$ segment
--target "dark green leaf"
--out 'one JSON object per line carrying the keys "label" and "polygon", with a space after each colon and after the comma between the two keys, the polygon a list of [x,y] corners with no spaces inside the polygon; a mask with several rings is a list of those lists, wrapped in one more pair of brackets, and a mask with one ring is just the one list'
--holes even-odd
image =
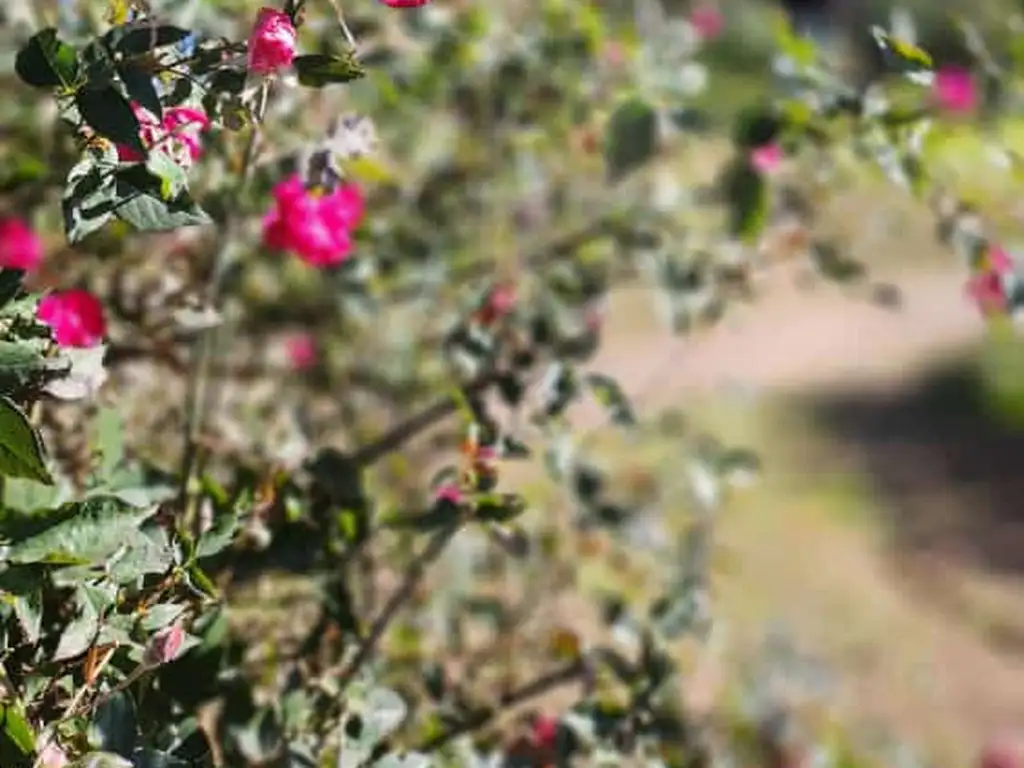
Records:
{"label": "dark green leaf", "polygon": [[104,37],[105,42],[114,52],[128,56],[143,54],[158,48],[175,44],[185,39],[190,34],[189,30],[166,24],[157,25],[145,20],[120,25],[109,31]]}
{"label": "dark green leaf", "polygon": [[767,185],[764,179],[750,164],[745,155],[735,159],[726,170],[723,180],[723,196],[728,206],[729,233],[747,243],[757,240],[767,220],[769,202]]}
{"label": "dark green leaf", "polygon": [[30,424],[26,416],[16,404],[6,397],[0,397],[0,475],[30,479],[49,485],[54,483],[46,466],[44,448],[39,436]]}
{"label": "dark green leaf", "polygon": [[78,58],[75,49],[59,40],[56,29],[48,28],[36,33],[17,54],[15,62],[15,69],[19,77],[28,85],[43,88],[69,87],[75,82],[78,72]]}
{"label": "dark green leaf", "polygon": [[604,141],[604,156],[607,178],[612,182],[617,181],[649,160],[657,153],[659,140],[657,112],[653,106],[639,97],[633,97],[618,106],[610,118]]}
{"label": "dark green leaf", "polygon": [[127,509],[123,503],[113,498],[95,498],[73,505],[74,516],[53,525],[25,540],[14,543],[8,553],[9,561],[16,563],[46,562],[64,564],[105,564],[138,530],[139,525],[155,513],[155,508],[144,510]]}
{"label": "dark green leaf", "polygon": [[25,273],[21,270],[4,268],[0,270],[0,308],[4,307],[10,302],[15,299],[20,292],[22,287],[22,283]]}
{"label": "dark green leaf", "polygon": [[783,127],[783,121],[773,107],[755,106],[743,110],[737,117],[733,132],[733,141],[737,148],[743,150],[753,149],[774,142],[778,137]]}
{"label": "dark green leaf", "polygon": [[615,379],[606,375],[598,373],[588,373],[584,378],[587,385],[591,390],[599,403],[608,411],[613,423],[623,426],[632,426],[636,424],[635,414],[624,391]]}
{"label": "dark green leaf", "polygon": [[162,193],[166,182],[141,165],[134,165],[119,170],[116,175],[117,197],[124,202],[116,209],[116,216],[140,231],[168,231],[187,226],[195,226],[210,223],[212,219],[185,192],[172,199],[162,199]]}
{"label": "dark green leaf", "polygon": [[143,69],[128,64],[119,66],[117,70],[130,99],[137,101],[140,105],[154,114],[161,121],[163,117],[163,108],[151,74]]}
{"label": "dark green leaf", "polygon": [[227,548],[232,542],[240,524],[239,515],[233,510],[218,515],[209,530],[202,534],[198,542],[195,553],[196,559],[201,559],[215,555]]}
{"label": "dark green leaf", "polygon": [[27,641],[32,644],[38,642],[41,633],[43,609],[43,597],[41,589],[36,589],[22,595],[18,595],[14,601],[14,609],[15,615]]}
{"label": "dark green leaf", "polygon": [[340,55],[333,55],[315,54],[296,57],[293,63],[298,74],[299,81],[303,86],[319,88],[330,84],[347,83],[361,78],[366,74],[362,66],[357,60],[354,53],[350,51]]}
{"label": "dark green leaf", "polygon": [[88,734],[90,743],[103,750],[115,753],[124,757],[131,757],[137,738],[137,721],[134,701],[126,691],[118,691],[101,702],[93,715]]}
{"label": "dark green leaf", "polygon": [[80,89],[75,96],[75,103],[84,122],[98,134],[119,145],[123,145],[143,154],[147,152],[141,138],[141,127],[138,119],[128,102],[115,87],[111,85],[98,89]]}

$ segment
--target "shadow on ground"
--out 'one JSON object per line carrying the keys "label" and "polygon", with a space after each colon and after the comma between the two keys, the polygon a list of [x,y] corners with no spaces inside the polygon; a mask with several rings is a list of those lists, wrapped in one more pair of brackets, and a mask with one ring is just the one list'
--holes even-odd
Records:
{"label": "shadow on ground", "polygon": [[815,397],[809,407],[817,426],[853,453],[854,462],[862,468],[878,495],[886,519],[879,521],[892,548],[895,561],[902,566],[927,563],[961,566],[1002,578],[1022,579],[1019,586],[1024,600],[1024,428],[1013,428],[993,413],[971,360],[963,360],[930,370],[907,386],[885,392],[856,392]]}

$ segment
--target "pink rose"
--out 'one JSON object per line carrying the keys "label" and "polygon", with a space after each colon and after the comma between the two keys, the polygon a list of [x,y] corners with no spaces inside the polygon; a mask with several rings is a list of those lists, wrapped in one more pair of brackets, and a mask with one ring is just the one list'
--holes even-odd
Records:
{"label": "pink rose", "polygon": [[106,322],[102,305],[97,298],[84,289],[72,289],[47,295],[40,301],[37,310],[37,319],[51,328],[55,340],[59,346],[81,348],[97,346],[106,334]]}
{"label": "pink rose", "polygon": [[940,69],[935,75],[933,87],[933,96],[940,109],[952,113],[963,113],[973,111],[977,105],[978,95],[974,80],[970,71],[961,67],[950,66]]}
{"label": "pink rose", "polygon": [[[199,109],[188,107],[173,107],[164,111],[163,121],[159,121],[152,112],[133,102],[132,107],[141,126],[140,137],[145,148],[161,147],[179,165],[186,169],[202,155],[201,133],[209,127],[210,122],[206,114]],[[123,162],[142,162],[145,158],[135,150],[120,144],[117,148],[119,160]]]}
{"label": "pink rose", "polygon": [[694,8],[690,14],[689,21],[701,39],[706,41],[719,37],[724,27],[724,17],[718,8],[705,4]]}
{"label": "pink rose", "polygon": [[774,171],[782,161],[783,155],[781,147],[775,143],[770,143],[751,150],[749,155],[750,161],[754,169],[759,173],[764,174],[768,174]]}
{"label": "pink rose", "polygon": [[176,623],[159,631],[152,636],[144,654],[144,662],[150,666],[156,666],[168,663],[176,659],[179,654],[185,638],[185,632],[180,624]]}
{"label": "pink rose", "polygon": [[36,268],[43,257],[43,247],[40,238],[23,220],[12,217],[0,218],[0,268],[6,268],[30,271]]}
{"label": "pink rose", "polygon": [[350,255],[352,247],[351,231],[361,220],[364,210],[363,198],[357,186],[343,185],[325,194],[319,194],[306,188],[298,174],[278,183],[274,190],[275,204],[263,219],[263,241],[269,248],[293,252],[309,265],[322,267],[340,264]]}
{"label": "pink rose", "polygon": [[248,42],[248,68],[251,72],[262,75],[275,73],[290,66],[294,58],[297,45],[297,31],[287,13],[271,8],[264,7],[259,12]]}
{"label": "pink rose", "polygon": [[286,341],[285,348],[293,370],[300,371],[307,370],[314,366],[318,357],[315,337],[308,333],[298,333],[289,337]]}
{"label": "pink rose", "polygon": [[437,488],[434,492],[434,497],[435,503],[446,502],[455,505],[460,505],[465,501],[465,497],[462,491],[456,483],[447,483]]}

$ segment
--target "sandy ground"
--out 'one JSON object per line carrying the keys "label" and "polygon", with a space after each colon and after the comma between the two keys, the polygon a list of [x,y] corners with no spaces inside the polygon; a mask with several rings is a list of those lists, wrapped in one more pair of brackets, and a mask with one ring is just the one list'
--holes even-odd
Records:
{"label": "sandy ground", "polygon": [[[985,636],[929,599],[928,586],[909,589],[892,559],[867,529],[821,515],[813,499],[796,492],[787,510],[746,510],[741,521],[725,525],[721,536],[738,566],[722,586],[723,613],[734,623],[739,638],[772,618],[783,617],[798,637],[843,671],[844,702],[866,722],[891,720],[908,738],[932,745],[956,761],[964,759],[990,734],[1024,729],[1024,656],[994,646]],[[748,394],[820,392],[827,389],[896,389],[928,362],[956,352],[985,332],[977,313],[963,298],[962,273],[952,270],[896,277],[905,301],[901,311],[886,311],[827,286],[802,294],[786,278],[773,285],[762,302],[741,312],[721,326],[699,337],[672,338],[655,330],[658,321],[645,290],[617,291],[611,301],[609,328],[631,330],[608,339],[592,367],[615,374],[643,412],[670,405],[685,407],[688,394],[730,387]],[[1006,587],[1016,608],[1024,607],[1024,585],[1015,582]],[[601,419],[596,410],[583,409],[577,422],[583,429]],[[781,478],[781,482],[807,487],[815,478]],[[936,574],[932,593],[947,582]]]}

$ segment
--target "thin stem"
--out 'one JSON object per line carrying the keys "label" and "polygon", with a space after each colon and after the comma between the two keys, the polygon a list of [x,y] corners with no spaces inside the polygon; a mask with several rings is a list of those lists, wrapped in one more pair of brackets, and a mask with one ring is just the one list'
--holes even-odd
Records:
{"label": "thin stem", "polygon": [[502,693],[494,705],[473,713],[448,729],[425,740],[415,747],[416,751],[428,754],[438,749],[456,738],[484,727],[503,712],[546,694],[554,689],[584,679],[587,669],[586,662],[581,658],[548,672],[519,687]]}
{"label": "thin stem", "polygon": [[[219,338],[219,327],[203,333],[198,344],[193,346],[189,366],[189,386],[186,395],[184,437],[185,441],[181,470],[181,485],[179,491],[179,500],[183,505],[187,502],[197,471],[200,442],[199,438],[208,404],[209,370]],[[239,228],[239,216],[229,211],[219,246],[214,260],[213,275],[206,300],[215,310],[219,307],[223,291],[228,262],[234,238]],[[243,155],[239,190],[245,187],[251,174],[257,152],[259,133],[255,124],[251,129]]]}
{"label": "thin stem", "polygon": [[400,610],[411,597],[425,574],[428,567],[440,557],[460,527],[460,520],[447,526],[436,533],[424,549],[407,568],[403,579],[372,624],[366,636],[361,642],[351,660],[343,669],[339,676],[342,689],[355,677],[372,655],[387,629]]}

